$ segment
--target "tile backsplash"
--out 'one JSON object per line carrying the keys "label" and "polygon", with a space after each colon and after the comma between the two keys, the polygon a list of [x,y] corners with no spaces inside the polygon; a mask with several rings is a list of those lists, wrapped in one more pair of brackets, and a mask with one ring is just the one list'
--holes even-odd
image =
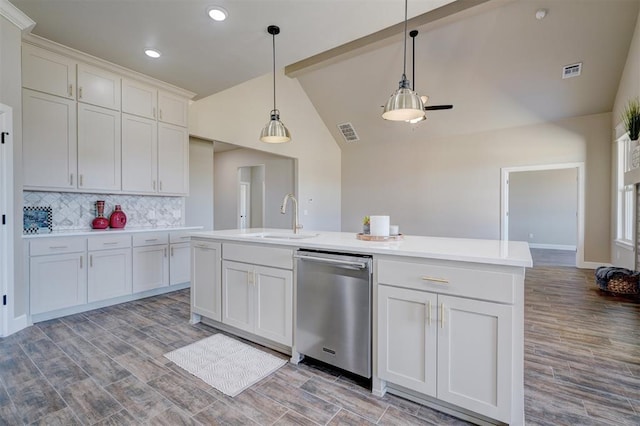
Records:
{"label": "tile backsplash", "polygon": [[105,200],[104,216],[108,218],[116,204],[120,204],[127,217],[127,227],[169,227],[185,225],[184,204],[184,197],[172,197],[101,194],[48,192],[23,191],[23,201],[25,207],[52,207],[52,219],[53,231],[78,230],[91,229],[91,223],[96,215],[95,203],[99,200]]}

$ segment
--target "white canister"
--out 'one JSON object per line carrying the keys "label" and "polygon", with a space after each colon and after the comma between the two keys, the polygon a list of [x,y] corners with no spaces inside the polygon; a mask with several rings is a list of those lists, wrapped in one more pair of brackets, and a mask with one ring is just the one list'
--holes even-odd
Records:
{"label": "white canister", "polygon": [[389,236],[390,216],[370,216],[370,235],[375,236]]}

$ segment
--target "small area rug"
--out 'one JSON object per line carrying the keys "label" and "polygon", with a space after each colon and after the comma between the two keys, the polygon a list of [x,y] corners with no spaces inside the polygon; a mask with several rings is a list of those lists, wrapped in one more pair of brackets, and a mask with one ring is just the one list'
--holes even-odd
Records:
{"label": "small area rug", "polygon": [[232,397],[237,395],[248,387],[274,372],[284,365],[287,361],[221,334],[217,334],[163,355],[185,370],[227,395]]}

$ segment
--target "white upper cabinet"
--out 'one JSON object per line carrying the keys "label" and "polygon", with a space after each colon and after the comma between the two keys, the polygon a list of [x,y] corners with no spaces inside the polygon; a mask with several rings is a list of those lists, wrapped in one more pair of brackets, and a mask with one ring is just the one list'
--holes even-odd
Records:
{"label": "white upper cabinet", "polygon": [[76,62],[70,58],[27,44],[23,44],[22,49],[22,81],[23,87],[70,99],[75,99],[76,66]]}
{"label": "white upper cabinet", "polygon": [[121,80],[120,76],[99,68],[84,64],[79,63],[77,70],[77,101],[103,107],[119,111],[121,106]]}
{"label": "white upper cabinet", "polygon": [[188,151],[189,147],[188,136],[188,132],[186,128],[162,123],[158,123],[158,165],[159,193],[164,194],[184,195],[188,193],[188,182],[189,164]]}
{"label": "white upper cabinet", "polygon": [[167,92],[159,91],[158,96],[158,105],[159,111],[158,116],[158,120],[162,122],[172,124],[183,127],[187,127],[188,123],[187,115],[188,111],[188,103],[187,99],[171,94]]}
{"label": "white upper cabinet", "polygon": [[96,190],[119,191],[121,187],[121,125],[119,112],[91,105],[78,104],[78,188],[85,190]]}
{"label": "white upper cabinet", "polygon": [[151,119],[157,119],[157,103],[158,91],[156,87],[137,82],[133,80],[122,79],[122,112]]}
{"label": "white upper cabinet", "polygon": [[148,193],[157,193],[157,124],[155,120],[122,113],[122,190],[127,192]]}
{"label": "white upper cabinet", "polygon": [[25,188],[42,189],[71,189],[76,188],[77,155],[76,134],[76,101],[46,94],[23,88],[23,181]]}

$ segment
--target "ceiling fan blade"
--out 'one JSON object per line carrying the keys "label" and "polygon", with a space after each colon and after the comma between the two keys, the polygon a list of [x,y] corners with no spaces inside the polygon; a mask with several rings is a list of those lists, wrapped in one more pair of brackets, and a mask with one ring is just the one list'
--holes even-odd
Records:
{"label": "ceiling fan blade", "polygon": [[443,110],[452,109],[453,107],[453,105],[432,105],[430,106],[425,106],[424,109],[425,111],[438,110]]}

